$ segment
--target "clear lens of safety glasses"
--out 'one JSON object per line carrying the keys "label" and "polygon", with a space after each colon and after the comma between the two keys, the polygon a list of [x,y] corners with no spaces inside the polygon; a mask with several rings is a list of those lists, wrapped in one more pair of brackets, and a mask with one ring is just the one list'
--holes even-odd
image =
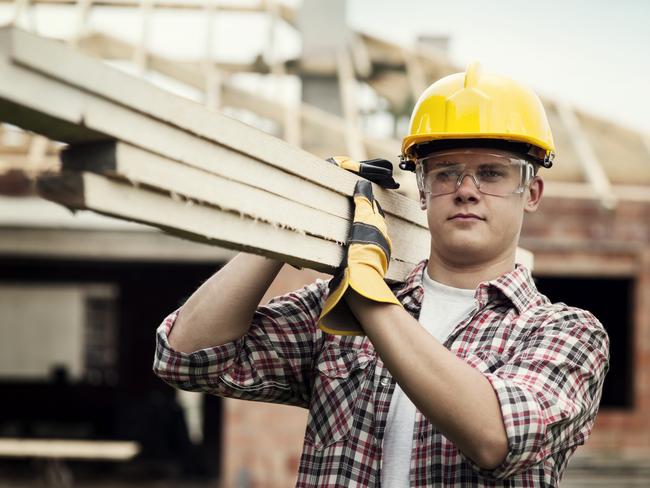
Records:
{"label": "clear lens of safety glasses", "polygon": [[[416,171],[419,190],[434,196],[449,194],[456,192],[466,177],[471,179],[481,193],[496,196],[506,196],[522,192],[533,176],[533,165],[522,158],[500,154],[481,154],[480,158],[472,156],[471,162],[458,162],[460,153],[456,151],[447,153],[437,153],[429,157],[417,160]],[[465,152],[463,159],[467,159]]]}

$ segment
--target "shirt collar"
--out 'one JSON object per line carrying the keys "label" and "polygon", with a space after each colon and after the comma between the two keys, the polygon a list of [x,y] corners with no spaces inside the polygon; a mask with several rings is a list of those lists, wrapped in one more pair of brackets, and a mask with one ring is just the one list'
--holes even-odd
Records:
{"label": "shirt collar", "polygon": [[[493,280],[480,283],[476,290],[475,297],[481,309],[492,301],[504,298],[510,301],[517,309],[520,314],[535,302],[539,294],[532,278],[530,270],[524,266],[517,264],[514,270],[507,272]],[[394,290],[396,297],[401,300],[404,296],[412,296],[418,309],[421,305],[423,295],[422,274],[428,263],[427,258],[416,265],[399,287]]]}
{"label": "shirt collar", "polygon": [[398,299],[403,296],[415,293],[419,288],[422,293],[422,274],[429,260],[426,259],[419,262],[407,276],[405,279],[394,292]]}
{"label": "shirt collar", "polygon": [[493,280],[481,283],[477,288],[475,296],[481,308],[494,299],[494,293],[508,300],[513,304],[520,314],[531,306],[538,299],[539,293],[534,283],[530,270],[523,265],[517,264],[514,270],[505,273]]}

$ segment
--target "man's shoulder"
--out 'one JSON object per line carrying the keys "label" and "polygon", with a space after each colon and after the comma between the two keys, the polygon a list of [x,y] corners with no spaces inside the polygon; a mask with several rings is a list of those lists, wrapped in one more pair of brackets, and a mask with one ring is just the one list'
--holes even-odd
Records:
{"label": "man's shoulder", "polygon": [[574,335],[580,335],[584,333],[607,336],[607,333],[603,325],[600,321],[593,313],[588,310],[584,309],[561,302],[552,302],[545,297],[544,299],[531,307],[525,314],[537,323],[538,328],[545,330],[555,330],[560,331]]}

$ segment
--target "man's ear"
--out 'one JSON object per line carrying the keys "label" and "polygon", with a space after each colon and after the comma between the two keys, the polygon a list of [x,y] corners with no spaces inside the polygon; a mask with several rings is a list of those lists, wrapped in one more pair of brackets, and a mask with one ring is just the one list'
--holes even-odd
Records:
{"label": "man's ear", "polygon": [[535,176],[531,181],[526,191],[527,201],[524,208],[525,212],[532,212],[536,211],[540,204],[543,195],[544,187],[544,182],[541,176]]}

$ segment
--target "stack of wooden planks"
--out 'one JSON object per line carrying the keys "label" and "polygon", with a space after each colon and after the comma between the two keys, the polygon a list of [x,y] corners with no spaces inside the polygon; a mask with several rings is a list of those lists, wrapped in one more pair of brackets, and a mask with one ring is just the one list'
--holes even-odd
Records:
{"label": "stack of wooden planks", "polygon": [[[228,248],[270,256],[297,265],[331,273],[340,263],[351,220],[351,196],[357,177],[279,139],[168,92],[89,57],[60,42],[39,37],[13,27],[0,28],[0,120],[69,144],[62,156],[63,172],[38,178],[39,194],[73,209],[84,209],[155,226],[179,236]],[[375,194],[386,212],[393,250],[388,279],[401,280],[415,263],[427,256],[429,244],[425,216],[417,203],[397,193],[375,187]]]}

